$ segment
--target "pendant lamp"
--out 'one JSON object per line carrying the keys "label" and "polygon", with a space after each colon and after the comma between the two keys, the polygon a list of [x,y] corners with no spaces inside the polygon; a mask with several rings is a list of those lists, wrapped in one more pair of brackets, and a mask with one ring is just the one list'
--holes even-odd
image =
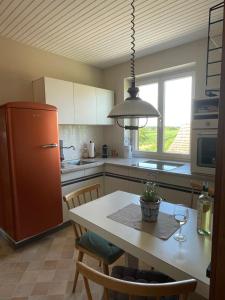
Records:
{"label": "pendant lamp", "polygon": [[[138,96],[139,90],[135,83],[135,8],[134,4],[135,0],[131,0],[131,7],[132,11],[131,16],[131,32],[132,30],[131,39],[132,39],[131,44],[131,57],[130,61],[131,77],[131,85],[129,89],[128,88],[129,97],[127,97],[123,103],[116,105],[111,111],[107,117],[115,119],[119,126],[125,129],[132,130],[137,130],[147,125],[148,118],[155,118],[160,116],[159,111],[152,105],[148,102],[144,101]],[[118,121],[121,119],[138,119],[141,118],[146,118],[145,125],[140,127],[135,125],[124,126]]]}

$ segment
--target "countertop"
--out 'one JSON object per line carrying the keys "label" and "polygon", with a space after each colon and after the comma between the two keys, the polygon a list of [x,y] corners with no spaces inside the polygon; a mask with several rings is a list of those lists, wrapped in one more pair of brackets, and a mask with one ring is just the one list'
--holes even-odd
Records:
{"label": "countertop", "polygon": [[[190,165],[190,163],[186,163],[184,162],[182,166],[177,167],[169,171],[160,170],[141,167],[136,164],[139,162],[144,162],[147,160],[152,160],[148,158],[137,158],[137,157],[129,159],[121,158],[101,158],[97,157],[93,159],[82,159],[80,160],[87,161],[93,161],[93,163],[82,165],[68,165],[64,168],[61,169],[61,173],[63,174],[91,168],[104,165],[105,164],[120,166],[139,169],[147,170],[151,172],[160,172],[174,174],[190,176],[192,175]],[[156,160],[154,159],[154,161],[158,161]]]}

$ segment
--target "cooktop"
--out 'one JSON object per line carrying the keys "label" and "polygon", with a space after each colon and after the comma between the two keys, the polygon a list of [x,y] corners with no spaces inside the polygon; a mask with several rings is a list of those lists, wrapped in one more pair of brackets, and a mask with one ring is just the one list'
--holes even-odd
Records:
{"label": "cooktop", "polygon": [[142,168],[153,169],[167,171],[169,171],[178,167],[180,167],[184,164],[180,163],[174,163],[163,161],[159,161],[150,160],[143,162],[139,162],[135,165]]}

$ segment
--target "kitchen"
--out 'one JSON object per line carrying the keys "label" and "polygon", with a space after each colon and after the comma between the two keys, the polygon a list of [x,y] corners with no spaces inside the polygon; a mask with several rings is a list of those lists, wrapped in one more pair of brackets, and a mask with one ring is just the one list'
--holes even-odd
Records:
{"label": "kitchen", "polygon": [[[94,141],[96,145],[96,152],[101,156],[102,145],[108,145],[111,151],[110,157],[114,149],[114,156],[118,153],[118,157],[103,158],[99,157],[94,158],[94,163],[81,166],[70,166],[62,169],[61,179],[63,195],[81,187],[100,182],[103,195],[119,190],[141,195],[143,191],[143,181],[156,181],[159,186],[159,192],[163,198],[176,203],[182,202],[190,207],[192,203],[192,181],[208,181],[210,186],[214,187],[214,178],[213,174],[191,173],[190,161],[178,160],[183,166],[171,170],[171,172],[151,171],[147,168],[139,168],[137,163],[143,163],[154,158],[149,156],[144,158],[137,158],[135,152],[132,159],[124,158],[124,146],[133,143],[133,138],[130,134],[117,126],[106,116],[113,104],[121,102],[129,85],[130,68],[128,58],[119,63],[107,67],[107,63],[103,66],[104,62],[99,62],[99,67],[94,66],[93,61],[88,64],[67,58],[20,43],[18,39],[9,39],[3,34],[0,41],[1,62],[0,63],[1,75],[0,79],[1,91],[0,99],[2,104],[9,101],[21,101],[44,102],[57,106],[59,110],[59,136],[66,148],[74,145],[75,149],[62,149],[66,160],[82,159],[84,145],[89,146],[89,141]],[[159,71],[169,74],[194,72],[193,79],[194,99],[205,99],[205,86],[207,47],[207,36],[200,36],[202,38],[186,39],[165,49],[160,49],[154,53],[136,59],[136,66],[137,80],[143,80],[152,75],[160,76]],[[99,99],[108,99],[104,110],[100,111],[97,107]],[[12,24],[5,28],[2,24],[6,33],[11,28],[11,34],[17,36],[16,28]],[[68,213],[63,202],[64,223],[69,220]],[[3,15],[7,21],[8,12],[4,0]],[[208,9],[218,2],[208,3],[205,26],[207,26]],[[195,102],[192,102],[192,126],[194,121]],[[199,193],[195,189],[193,207],[196,207],[196,201]],[[11,19],[16,12],[15,8],[11,13]],[[159,158],[164,161],[168,161],[168,158]],[[192,150],[195,143],[191,142]],[[90,96],[82,97],[85,93]],[[45,88],[45,97],[42,96]],[[205,119],[209,122],[213,119]]]}

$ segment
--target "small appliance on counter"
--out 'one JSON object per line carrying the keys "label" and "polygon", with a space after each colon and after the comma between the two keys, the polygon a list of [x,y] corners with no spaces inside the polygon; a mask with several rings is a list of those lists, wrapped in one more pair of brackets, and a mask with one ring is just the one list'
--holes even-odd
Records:
{"label": "small appliance on counter", "polygon": [[105,143],[102,147],[102,158],[108,158],[108,147]]}
{"label": "small appliance on counter", "polygon": [[131,145],[126,145],[128,146],[124,146],[123,149],[123,154],[124,158],[132,158],[132,152]]}
{"label": "small appliance on counter", "polygon": [[89,156],[89,154],[87,146],[85,145],[82,151],[82,157],[84,158],[88,158]]}
{"label": "small appliance on counter", "polygon": [[94,158],[95,156],[95,146],[94,142],[90,141],[90,143],[88,145],[88,157],[90,158]]}

